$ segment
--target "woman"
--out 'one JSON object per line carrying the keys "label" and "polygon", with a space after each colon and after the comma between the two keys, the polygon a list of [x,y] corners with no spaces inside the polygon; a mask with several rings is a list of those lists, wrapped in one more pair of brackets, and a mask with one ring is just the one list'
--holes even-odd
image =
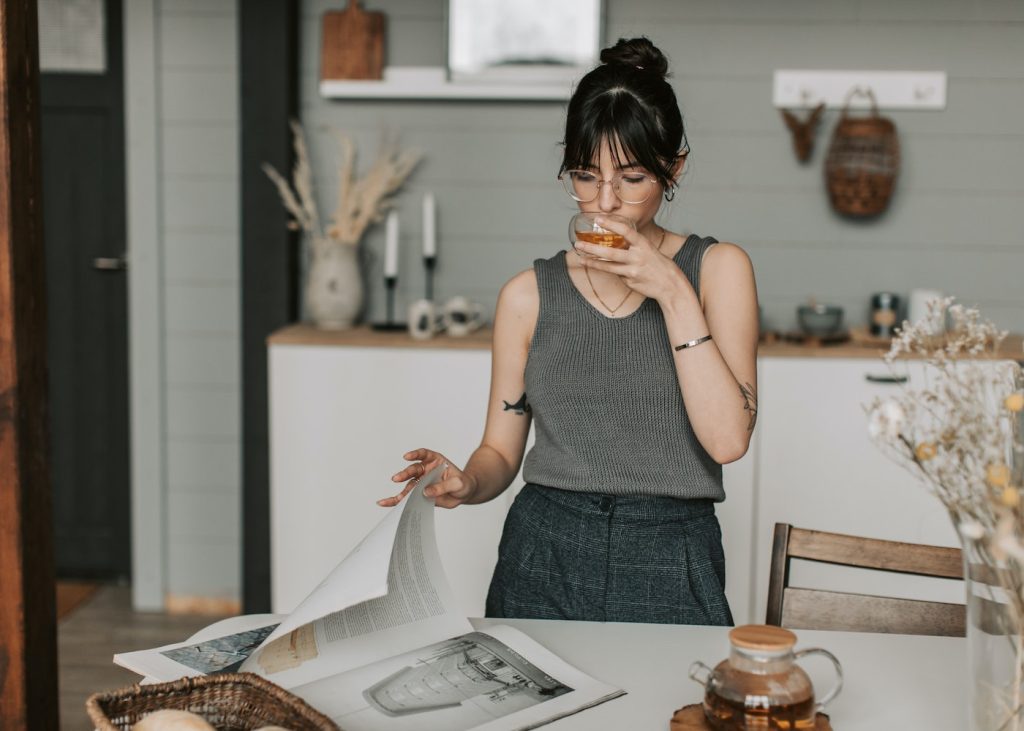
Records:
{"label": "woman", "polygon": [[636,230],[608,217],[601,225],[625,237],[629,248],[613,249],[577,242],[575,254],[559,253],[512,278],[500,291],[494,323],[491,389],[484,438],[462,470],[432,449],[416,449],[403,456],[413,463],[393,476],[393,482],[408,482],[400,494],[378,502],[395,506],[422,475],[441,462],[449,463],[441,480],[424,491],[442,508],[489,501],[506,489],[519,472],[532,419],[537,442],[525,461],[523,487],[507,517],[487,601],[487,616],[672,623],[732,624],[724,589],[726,568],[714,503],[724,499],[720,465],[741,458],[748,446],[756,416],[757,301],[752,266],[743,250],[732,244],[668,231],[654,221],[663,199],[672,200],[688,154],[681,115],[671,86],[666,82],[667,60],[646,38],[623,40],[601,53],[602,64],[582,78],[568,106],[561,180],[582,211],[621,215],[634,221]]}

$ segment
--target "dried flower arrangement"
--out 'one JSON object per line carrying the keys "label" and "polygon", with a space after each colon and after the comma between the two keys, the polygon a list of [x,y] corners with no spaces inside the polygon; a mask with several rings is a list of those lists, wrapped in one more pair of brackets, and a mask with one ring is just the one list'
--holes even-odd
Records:
{"label": "dried flower arrangement", "polygon": [[363,176],[356,174],[356,152],[351,138],[337,129],[332,129],[341,151],[339,166],[339,184],[336,207],[326,231],[322,229],[315,194],[306,138],[301,124],[293,119],[291,125],[296,160],[294,165],[291,184],[271,165],[264,163],[262,169],[274,183],[285,207],[292,217],[289,228],[306,232],[312,240],[315,254],[320,247],[336,244],[356,246],[369,226],[382,220],[386,212],[394,206],[394,196],[423,158],[417,150],[400,150],[396,133],[385,133],[374,163]]}
{"label": "dried flower arrangement", "polygon": [[336,206],[328,226],[324,230],[316,200],[313,177],[305,134],[301,125],[293,120],[291,124],[295,154],[295,162],[290,183],[271,165],[264,163],[263,169],[275,186],[285,208],[291,217],[288,224],[290,229],[304,231],[309,239],[308,254],[310,258],[304,287],[305,316],[317,326],[326,329],[344,329],[355,325],[363,310],[365,289],[360,270],[358,245],[368,227],[382,219],[385,213],[395,205],[394,196],[422,159],[418,151],[400,150],[395,133],[385,134],[372,167],[361,176],[356,173],[356,153],[351,138],[332,128],[340,149],[338,192]]}
{"label": "dried flower arrangement", "polygon": [[[1024,370],[1019,363],[996,359],[996,351],[1008,334],[981,318],[979,310],[954,303],[953,297],[931,302],[928,316],[916,324],[905,323],[885,357],[892,369],[905,355],[924,359],[926,378],[920,389],[904,386],[900,396],[876,400],[868,406],[869,433],[888,455],[911,470],[945,506],[961,537],[964,554],[968,612],[968,641],[972,657],[972,730],[1024,730],[1024,505],[1024,446],[1021,426],[1024,408]],[[953,324],[945,337],[932,334],[943,329],[948,317]]]}

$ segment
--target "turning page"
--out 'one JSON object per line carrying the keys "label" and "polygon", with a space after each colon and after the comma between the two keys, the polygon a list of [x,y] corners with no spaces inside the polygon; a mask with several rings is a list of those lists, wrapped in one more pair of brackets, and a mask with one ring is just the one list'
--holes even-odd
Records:
{"label": "turning page", "polygon": [[[422,478],[415,489],[398,505],[394,507],[291,614],[286,616],[233,617],[197,634],[195,639],[158,648],[114,655],[114,663],[158,680],[240,670],[258,673],[285,687],[339,672],[411,649],[426,642],[473,630],[467,619],[455,611],[456,603],[441,564],[435,538],[432,500],[423,496],[423,489],[439,479],[446,465],[440,465]],[[210,637],[210,629],[223,631]]]}
{"label": "turning page", "polygon": [[428,473],[415,488],[298,607],[241,666],[242,670],[258,673],[286,688],[383,659],[429,642],[472,631],[469,621],[460,613],[441,564],[434,531],[434,501],[424,496],[423,489],[441,477],[445,464]]}

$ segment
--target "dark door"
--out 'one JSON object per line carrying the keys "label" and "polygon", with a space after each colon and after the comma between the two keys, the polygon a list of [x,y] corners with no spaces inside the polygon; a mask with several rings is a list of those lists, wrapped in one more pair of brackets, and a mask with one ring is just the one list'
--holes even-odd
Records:
{"label": "dark door", "polygon": [[[54,501],[56,564],[58,577],[128,579],[130,570],[129,452],[127,354],[127,277],[122,256],[126,250],[123,80],[120,0],[96,0],[103,12],[102,27],[106,56],[104,69],[73,72],[46,70],[41,70],[41,131],[44,232],[47,278],[51,467]],[[41,43],[48,29],[40,27]]]}

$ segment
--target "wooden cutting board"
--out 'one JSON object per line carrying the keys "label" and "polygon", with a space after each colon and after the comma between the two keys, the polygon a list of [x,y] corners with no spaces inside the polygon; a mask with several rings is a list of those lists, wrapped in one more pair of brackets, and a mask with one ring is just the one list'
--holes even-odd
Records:
{"label": "wooden cutting board", "polygon": [[368,12],[360,8],[358,0],[350,0],[345,10],[325,12],[322,19],[323,31],[321,54],[321,80],[349,79],[378,80],[382,78],[384,49],[385,17],[382,12]]}

